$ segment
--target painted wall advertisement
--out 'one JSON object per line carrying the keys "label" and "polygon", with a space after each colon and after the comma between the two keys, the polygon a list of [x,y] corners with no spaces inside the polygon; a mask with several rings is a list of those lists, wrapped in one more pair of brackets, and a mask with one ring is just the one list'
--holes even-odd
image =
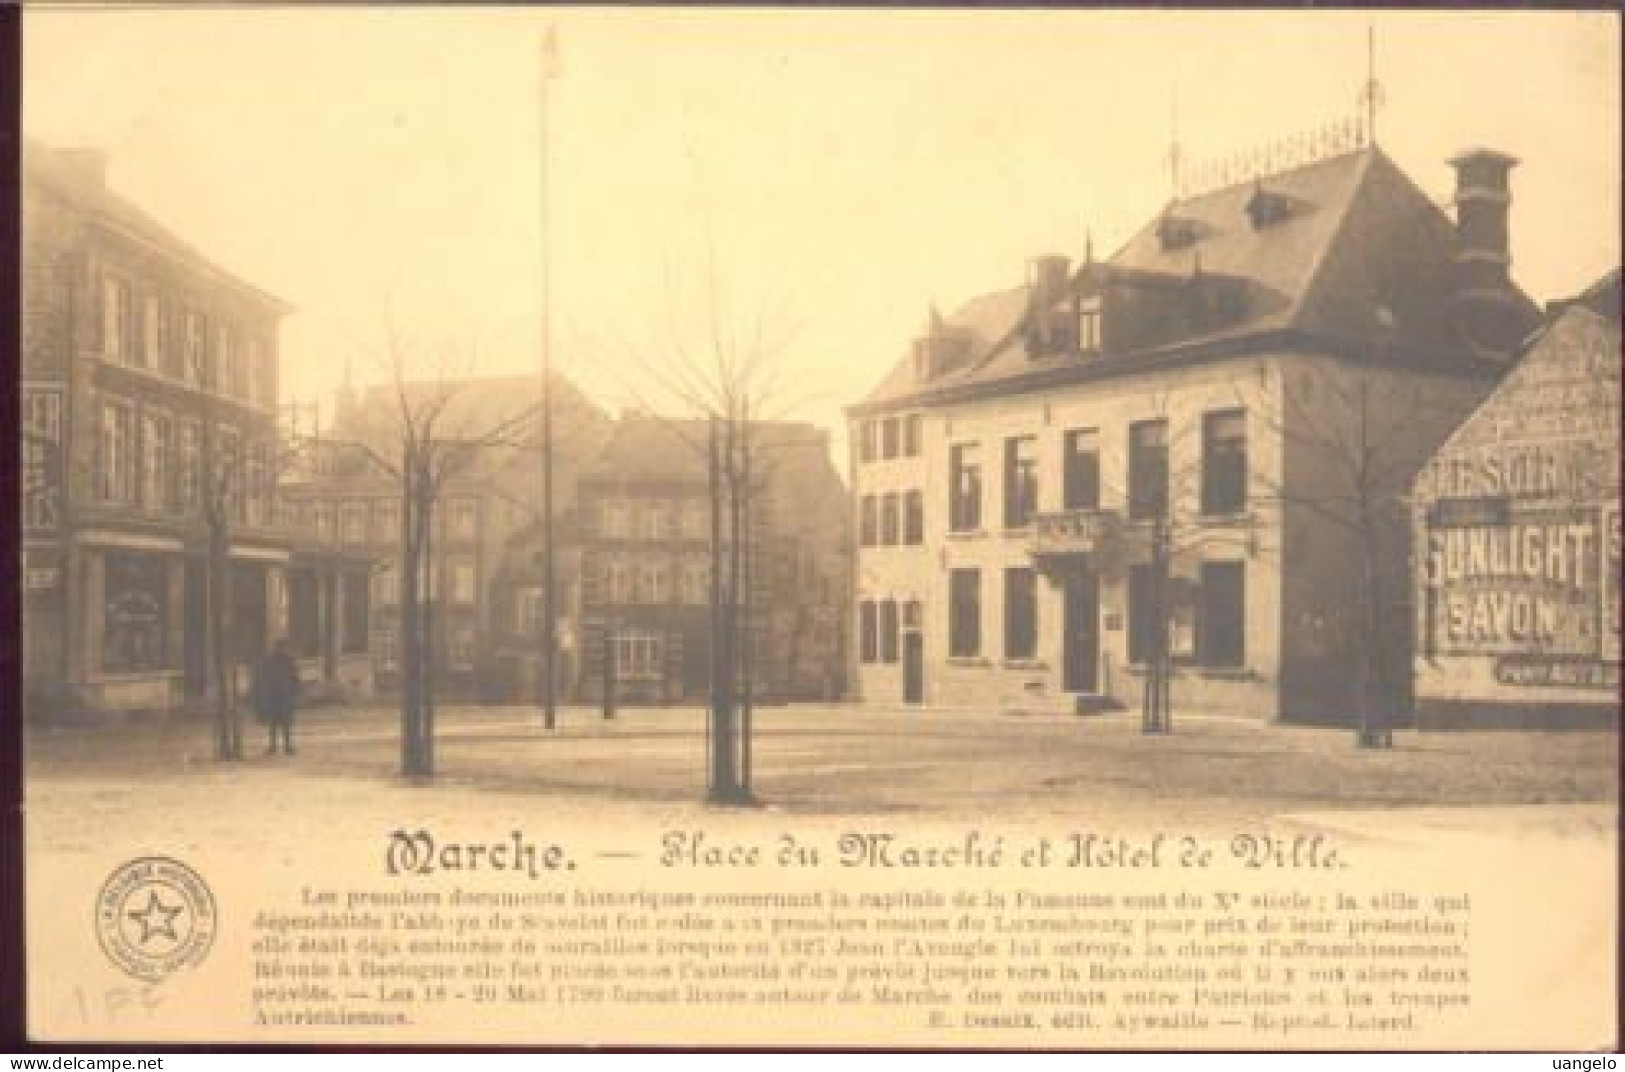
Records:
{"label": "painted wall advertisement", "polygon": [[1619,625],[1620,514],[1618,506],[1528,504],[1494,496],[1437,501],[1430,517],[1423,654],[1431,656],[1493,656],[1495,680],[1513,686],[1615,689],[1619,685]]}

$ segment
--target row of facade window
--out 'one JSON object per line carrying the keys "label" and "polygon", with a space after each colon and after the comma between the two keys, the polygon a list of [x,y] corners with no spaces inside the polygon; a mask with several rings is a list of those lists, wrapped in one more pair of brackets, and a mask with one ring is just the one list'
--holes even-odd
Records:
{"label": "row of facade window", "polygon": [[862,462],[919,456],[921,452],[921,417],[915,413],[898,417],[877,418],[863,421],[859,429],[859,457]]}
{"label": "row of facade window", "polygon": [[[1167,614],[1173,630],[1188,622],[1193,632],[1195,661],[1210,668],[1242,668],[1245,664],[1245,566],[1238,562],[1202,563],[1190,603],[1170,602]],[[1031,567],[1013,567],[1002,570],[1004,615],[1003,658],[1023,661],[1037,657],[1037,576]],[[895,663],[898,659],[900,631],[920,627],[920,604],[865,600],[859,603],[859,658],[863,663]],[[982,605],[982,570],[972,568],[950,570],[949,623],[949,657],[976,658],[983,654]],[[1154,578],[1148,566],[1133,566],[1128,573],[1128,662],[1144,663],[1152,649]],[[1171,591],[1185,591],[1170,584]]]}
{"label": "row of facade window", "polygon": [[[472,558],[454,557],[437,564],[437,568],[430,571],[430,587],[426,595],[431,599],[444,595],[453,605],[470,606],[476,601],[478,584],[476,567]],[[399,601],[400,573],[394,561],[384,561],[375,566],[373,576],[373,600],[380,606],[396,606]]]}
{"label": "row of facade window", "polygon": [[[395,545],[400,541],[400,502],[395,497],[346,501],[304,500],[289,505],[292,522],[300,532],[312,534],[321,542],[339,542],[351,545],[382,544]],[[435,514],[439,522],[438,538],[462,542],[475,540],[477,533],[477,505],[474,500],[456,499],[448,502]]]}
{"label": "row of facade window", "polygon": [[583,578],[583,599],[584,603],[621,605],[642,604],[660,605],[676,603],[695,606],[708,604],[710,599],[710,563],[704,557],[676,560],[651,559],[642,561],[614,559],[589,563]]}
{"label": "row of facade window", "polygon": [[679,539],[700,540],[708,538],[710,530],[708,501],[700,499],[677,500],[604,498],[599,500],[596,512],[599,536],[611,539],[660,541]]}
{"label": "row of facade window", "polygon": [[95,486],[96,497],[104,503],[140,508],[155,513],[196,512],[205,494],[224,496],[230,517],[238,523],[261,526],[274,522],[276,469],[273,445],[263,442],[249,442],[245,448],[243,433],[235,427],[219,426],[211,430],[197,421],[179,419],[160,408],[147,405],[139,409],[130,401],[107,399],[101,406]]}
{"label": "row of facade window", "polygon": [[[1205,515],[1226,515],[1244,510],[1248,496],[1248,475],[1246,413],[1240,410],[1222,410],[1202,415],[1202,449],[1198,491],[1200,512]],[[1160,419],[1130,424],[1128,442],[1127,507],[1131,520],[1165,516],[1169,507],[1168,422]],[[1037,435],[1009,436],[1003,443],[1003,526],[1017,529],[1031,524],[1039,509],[1040,476]],[[1062,510],[1099,510],[1102,484],[1100,436],[1097,429],[1075,429],[1064,432],[1062,462]],[[983,464],[980,443],[962,443],[950,447],[950,529],[959,532],[979,530],[983,523]]]}
{"label": "row of facade window", "polygon": [[268,405],[275,400],[274,372],[268,359],[265,339],[211,318],[199,309],[178,307],[155,293],[138,295],[130,283],[112,274],[104,275],[101,326],[102,355],[110,361],[158,373],[184,383],[256,405]]}
{"label": "row of facade window", "polygon": [[920,545],[924,539],[924,510],[922,493],[916,489],[904,492],[862,496],[860,503],[860,519],[859,534],[860,546]]}

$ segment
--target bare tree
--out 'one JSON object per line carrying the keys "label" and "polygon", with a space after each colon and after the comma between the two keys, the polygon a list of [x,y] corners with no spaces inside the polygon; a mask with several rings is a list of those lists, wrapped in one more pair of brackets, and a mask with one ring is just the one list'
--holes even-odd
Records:
{"label": "bare tree", "polygon": [[1391,747],[1393,723],[1406,704],[1405,630],[1409,623],[1409,493],[1414,477],[1436,448],[1485,393],[1489,379],[1400,368],[1389,360],[1390,348],[1381,342],[1371,345],[1359,363],[1326,358],[1286,372],[1277,405],[1263,407],[1258,416],[1279,439],[1294,476],[1283,479],[1261,472],[1268,493],[1287,511],[1298,511],[1315,521],[1326,542],[1338,545],[1349,565],[1347,589],[1336,594],[1344,609],[1333,636],[1353,670],[1352,693],[1358,746],[1372,748]]}
{"label": "bare tree", "polygon": [[204,627],[202,635],[205,694],[213,715],[216,759],[237,761],[243,757],[242,714],[238,699],[238,670],[259,653],[244,650],[231,577],[230,548],[237,525],[251,522],[269,526],[275,510],[275,491],[280,474],[296,461],[299,445],[295,439],[279,437],[275,431],[254,435],[254,421],[232,422],[219,390],[242,386],[228,382],[245,373],[239,366],[222,367],[230,352],[220,350],[221,365],[211,360],[202,338],[189,348],[187,362],[202,399],[195,458],[182,455],[182,499],[196,505],[205,535],[205,560],[202,585]]}
{"label": "bare tree", "polygon": [[[704,459],[709,510],[710,596],[710,672],[707,735],[709,800],[733,806],[752,803],[752,751],[760,609],[757,590],[765,467],[773,447],[762,438],[762,430],[800,404],[787,398],[787,371],[782,361],[792,333],[772,328],[767,303],[742,320],[732,318],[719,283],[714,250],[708,243],[699,297],[688,310],[696,327],[687,327],[681,310],[672,306],[656,352],[623,346],[643,382],[624,384],[634,399],[652,415],[675,407],[693,423],[669,423],[675,435]],[[705,428],[703,438],[690,431],[696,424]]]}
{"label": "bare tree", "polygon": [[[380,423],[364,429],[356,446],[399,486],[400,520],[398,665],[400,669],[401,771],[408,778],[431,778],[436,770],[435,750],[434,613],[438,587],[434,582],[433,536],[436,512],[443,492],[452,481],[476,470],[491,453],[521,447],[523,433],[537,416],[535,406],[493,420],[455,404],[467,368],[456,348],[446,344],[427,350],[410,344],[386,318],[385,357],[393,394]],[[407,373],[416,366],[432,372],[428,379],[412,380]],[[462,375],[453,375],[453,367],[462,364]]]}

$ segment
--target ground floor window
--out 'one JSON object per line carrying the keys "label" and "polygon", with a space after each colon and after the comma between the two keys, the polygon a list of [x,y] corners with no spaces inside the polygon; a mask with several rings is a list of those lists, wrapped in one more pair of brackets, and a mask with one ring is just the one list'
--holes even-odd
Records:
{"label": "ground floor window", "polygon": [[1032,659],[1037,653],[1037,614],[1035,573],[1030,567],[1009,568],[1004,571],[1005,591],[1005,657],[1009,659]]}
{"label": "ground floor window", "polygon": [[108,552],[105,557],[102,668],[107,673],[145,672],[163,670],[166,664],[167,604],[167,564],[161,557],[127,552]]}
{"label": "ground floor window", "polygon": [[1243,562],[1228,563],[1203,563],[1200,569],[1200,614],[1198,618],[1198,650],[1201,663],[1206,667],[1239,668],[1245,664],[1245,568]]}
{"label": "ground floor window", "polygon": [[889,664],[898,662],[899,656],[898,604],[889,598],[879,605],[879,651],[880,661]]}
{"label": "ground floor window", "polygon": [[860,661],[866,664],[875,663],[878,658],[878,614],[876,602],[866,600],[859,604],[859,641]]}
{"label": "ground floor window", "polygon": [[617,632],[614,639],[616,676],[619,680],[628,681],[658,680],[661,675],[663,645],[661,635],[652,631],[632,628]]}
{"label": "ground floor window", "polygon": [[955,657],[973,657],[980,654],[981,636],[980,571],[976,569],[955,569],[950,572],[950,656]]}

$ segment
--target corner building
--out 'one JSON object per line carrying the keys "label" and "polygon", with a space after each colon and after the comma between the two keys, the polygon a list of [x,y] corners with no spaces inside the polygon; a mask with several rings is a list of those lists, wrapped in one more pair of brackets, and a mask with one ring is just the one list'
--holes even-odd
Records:
{"label": "corner building", "polygon": [[[855,677],[864,702],[1008,710],[1092,711],[1138,706],[1160,588],[1175,669],[1174,710],[1337,722],[1350,718],[1357,666],[1352,591],[1361,544],[1325,514],[1335,480],[1349,467],[1326,428],[1374,433],[1373,411],[1399,402],[1413,412],[1382,425],[1394,498],[1374,521],[1394,629],[1382,654],[1398,693],[1405,691],[1408,654],[1408,519],[1393,503],[1438,443],[1491,389],[1537,312],[1507,276],[1510,157],[1480,149],[1457,157],[1459,219],[1453,221],[1378,149],[1366,146],[1172,202],[1107,261],[1036,258],[1023,285],[975,298],[947,318],[933,313],[923,334],[866,399],[848,408],[858,545],[854,589]],[[1170,555],[1166,582],[1152,567],[1152,537],[1161,531]]]}

